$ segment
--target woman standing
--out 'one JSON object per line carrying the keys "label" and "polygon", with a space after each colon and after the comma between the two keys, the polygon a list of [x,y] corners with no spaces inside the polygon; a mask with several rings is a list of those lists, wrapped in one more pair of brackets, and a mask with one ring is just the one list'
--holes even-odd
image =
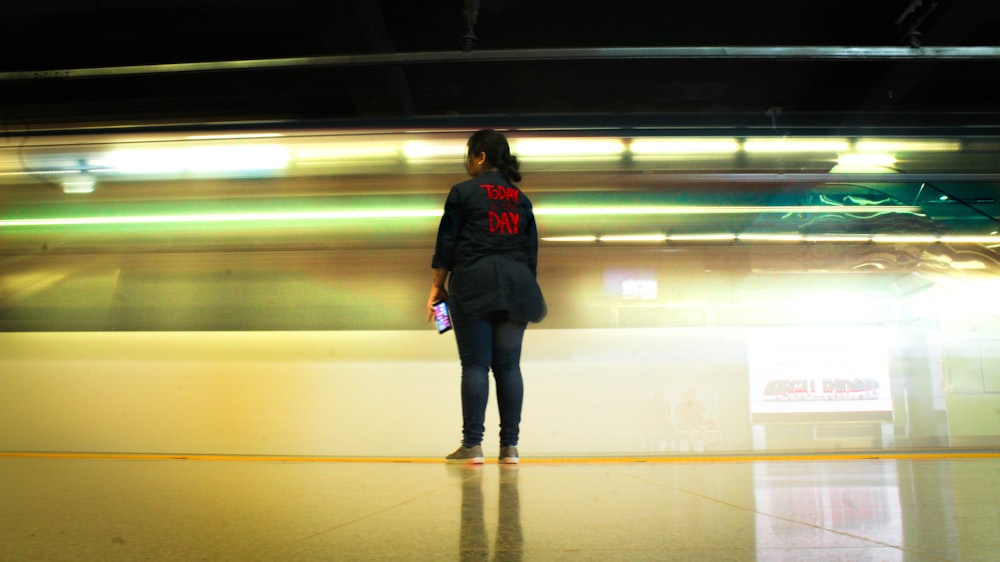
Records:
{"label": "woman standing", "polygon": [[540,321],[545,313],[544,299],[536,281],[538,244],[537,233],[531,202],[514,183],[521,180],[517,158],[511,155],[506,136],[494,130],[486,129],[475,133],[469,138],[465,166],[471,178],[452,187],[447,198],[437,235],[435,253],[432,260],[433,278],[428,303],[428,321],[433,317],[433,304],[446,299],[450,310],[462,368],[461,391],[463,419],[462,445],[446,458],[448,462],[481,463],[485,460],[481,446],[489,389],[489,370],[494,374],[500,418],[500,463],[517,463],[519,459],[517,448],[523,396],[523,384],[520,366],[521,347],[527,323]]}

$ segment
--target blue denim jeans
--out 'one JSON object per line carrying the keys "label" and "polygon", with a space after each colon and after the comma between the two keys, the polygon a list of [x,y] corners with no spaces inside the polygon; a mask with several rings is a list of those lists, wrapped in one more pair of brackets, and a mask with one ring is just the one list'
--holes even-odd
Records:
{"label": "blue denim jeans", "polygon": [[500,446],[513,446],[518,444],[520,422],[523,399],[523,384],[520,361],[523,336],[527,326],[527,322],[515,322],[508,319],[506,312],[497,312],[489,319],[472,319],[465,316],[458,306],[451,306],[452,320],[462,368],[461,391],[463,419],[463,446],[470,447],[481,444],[484,432],[485,415],[489,394],[489,372],[492,368],[496,383],[498,407],[500,416]]}

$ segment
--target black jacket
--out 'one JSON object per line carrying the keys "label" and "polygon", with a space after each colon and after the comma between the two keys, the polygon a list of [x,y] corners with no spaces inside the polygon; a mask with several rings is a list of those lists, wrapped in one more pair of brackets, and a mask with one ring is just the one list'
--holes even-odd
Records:
{"label": "black jacket", "polygon": [[493,312],[507,310],[510,320],[539,322],[545,314],[544,300],[536,280],[537,270],[538,240],[532,205],[528,197],[496,171],[491,171],[453,186],[447,198],[438,231],[432,268],[451,270],[449,286],[449,305],[460,308],[471,318],[488,318]]}

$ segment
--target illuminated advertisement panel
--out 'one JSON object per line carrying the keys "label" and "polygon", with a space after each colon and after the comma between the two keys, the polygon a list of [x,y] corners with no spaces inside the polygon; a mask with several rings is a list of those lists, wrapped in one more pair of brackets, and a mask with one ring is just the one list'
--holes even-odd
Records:
{"label": "illuminated advertisement panel", "polygon": [[889,385],[888,338],[884,328],[785,328],[752,330],[748,336],[751,413],[816,413],[892,411],[892,402]]}

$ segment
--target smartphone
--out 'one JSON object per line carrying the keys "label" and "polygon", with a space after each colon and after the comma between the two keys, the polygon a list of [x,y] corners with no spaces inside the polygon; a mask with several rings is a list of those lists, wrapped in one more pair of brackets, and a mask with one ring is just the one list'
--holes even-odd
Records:
{"label": "smartphone", "polygon": [[445,301],[438,301],[433,306],[435,322],[439,333],[444,333],[451,329],[452,327],[450,315],[447,305]]}

